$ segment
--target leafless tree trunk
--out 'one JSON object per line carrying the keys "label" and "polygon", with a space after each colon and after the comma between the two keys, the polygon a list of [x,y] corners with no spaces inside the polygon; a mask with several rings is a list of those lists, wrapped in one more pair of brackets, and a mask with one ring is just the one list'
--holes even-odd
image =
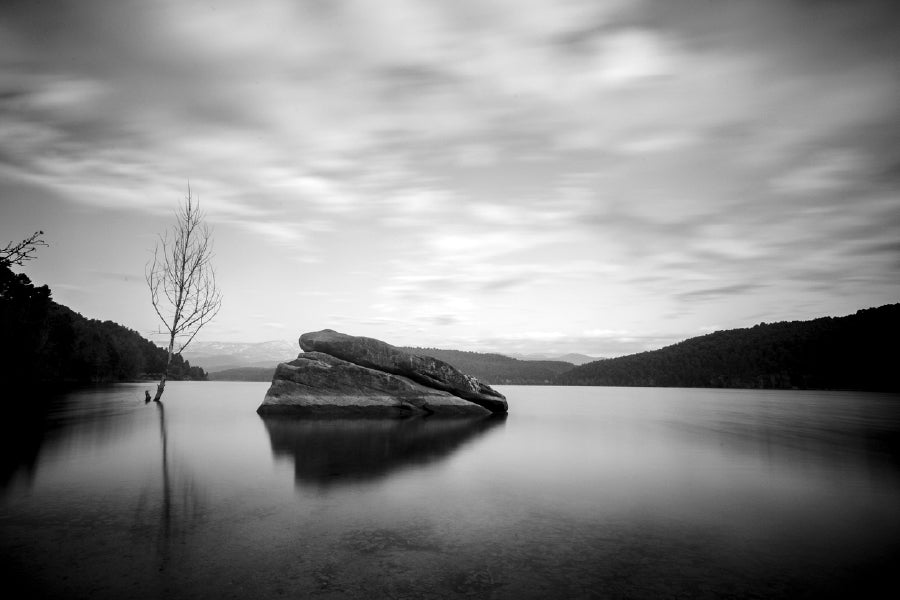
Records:
{"label": "leafless tree trunk", "polygon": [[159,236],[152,259],[148,263],[145,270],[145,278],[150,291],[152,305],[163,326],[160,332],[168,334],[169,338],[166,367],[157,388],[154,400],[158,402],[163,393],[174,353],[182,353],[202,327],[215,317],[221,306],[221,294],[217,288],[211,260],[213,256],[211,232],[206,224],[198,202],[193,199],[189,186],[186,201],[176,210],[176,223],[167,234]]}

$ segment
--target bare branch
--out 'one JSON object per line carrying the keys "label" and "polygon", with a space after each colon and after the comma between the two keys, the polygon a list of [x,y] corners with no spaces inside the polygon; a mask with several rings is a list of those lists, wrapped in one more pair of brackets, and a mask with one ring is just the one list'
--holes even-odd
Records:
{"label": "bare branch", "polygon": [[44,231],[36,231],[27,238],[15,244],[12,242],[8,243],[4,248],[0,249],[0,266],[22,265],[26,261],[34,259],[34,255],[39,247],[47,247],[49,246],[42,238]]}
{"label": "bare branch", "polygon": [[[177,342],[179,353],[187,347],[202,327],[211,321],[220,310],[222,297],[217,287],[215,275],[211,262],[213,254],[211,231],[204,221],[204,214],[192,196],[189,185],[187,198],[175,211],[176,220],[169,233],[159,236],[152,258],[145,267],[145,277],[154,310],[169,336],[168,353],[170,363]],[[166,379],[164,375],[157,392],[157,400],[161,394]]]}

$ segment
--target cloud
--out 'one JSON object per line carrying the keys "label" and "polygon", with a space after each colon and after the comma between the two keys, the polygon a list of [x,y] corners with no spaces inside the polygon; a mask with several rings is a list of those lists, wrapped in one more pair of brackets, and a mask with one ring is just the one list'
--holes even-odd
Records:
{"label": "cloud", "polygon": [[277,174],[269,171],[266,186],[290,193],[296,200],[311,206],[324,213],[340,214],[350,212],[357,208],[359,202],[355,195],[330,178],[288,171]]}
{"label": "cloud", "polygon": [[376,200],[379,221],[385,225],[392,227],[419,228],[427,227],[432,223],[450,218],[457,208],[457,196],[448,190],[432,187],[417,187],[409,186],[404,189],[390,191]]}
{"label": "cloud", "polygon": [[458,161],[462,166],[471,167],[481,167],[493,165],[497,160],[496,152],[492,147],[485,144],[471,144],[463,145],[459,150]]}
{"label": "cloud", "polygon": [[826,192],[851,186],[863,177],[867,176],[866,162],[859,152],[845,151],[825,152],[803,165],[776,178],[773,182],[776,191],[799,194],[810,194]]}
{"label": "cloud", "polygon": [[478,351],[493,351],[510,354],[530,351],[552,353],[577,353],[606,358],[653,350],[678,342],[695,334],[641,334],[625,330],[597,330],[580,332],[558,331],[536,331],[504,334],[485,338],[463,338],[452,340],[458,347]]}
{"label": "cloud", "polygon": [[[640,314],[679,314],[679,331],[694,331],[690,304],[746,306],[740,300],[750,293],[763,311],[788,302],[780,290],[856,295],[860,302],[885,294],[898,274],[893,234],[900,197],[896,183],[898,98],[896,8],[885,2],[824,3],[788,2],[725,3],[711,11],[707,2],[509,0],[430,3],[390,0],[373,9],[370,2],[268,2],[258,7],[231,0],[220,2],[107,3],[87,1],[49,8],[40,3],[5,3],[0,12],[0,177],[50,189],[75,208],[167,218],[189,182],[213,222],[236,248],[252,239],[273,250],[272,270],[303,270],[354,301],[354,314],[397,332],[472,327],[484,335],[546,321],[542,328],[588,342],[582,331],[617,329],[597,307],[620,303],[621,326],[632,330]],[[642,344],[601,336],[598,342],[636,348]],[[560,312],[579,324],[556,322]]]}
{"label": "cloud", "polygon": [[684,132],[675,131],[671,132],[660,132],[641,137],[625,142],[621,145],[620,150],[626,154],[639,155],[674,151],[686,148],[697,141],[697,136],[689,132]]}
{"label": "cloud", "polygon": [[260,221],[244,221],[240,223],[253,233],[260,236],[264,239],[281,243],[292,245],[302,242],[305,238],[302,225],[297,223],[270,222]]}
{"label": "cloud", "polygon": [[764,287],[763,285],[750,283],[741,283],[732,285],[709,288],[691,290],[678,293],[677,296],[682,301],[701,301],[717,300],[733,296],[743,296],[753,292]]}
{"label": "cloud", "polygon": [[98,270],[87,270],[87,275],[102,282],[113,282],[117,284],[123,284],[142,287],[146,285],[144,278],[132,272],[118,272]]}
{"label": "cloud", "polygon": [[671,73],[673,69],[670,57],[672,51],[667,48],[659,35],[648,30],[624,29],[603,37],[599,40],[601,53],[598,77],[602,84],[615,87],[636,84],[646,80],[662,77]]}

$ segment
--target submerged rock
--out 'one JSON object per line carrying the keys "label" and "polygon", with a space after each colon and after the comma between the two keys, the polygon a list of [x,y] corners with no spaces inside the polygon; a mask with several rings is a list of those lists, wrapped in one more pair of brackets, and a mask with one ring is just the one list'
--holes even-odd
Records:
{"label": "submerged rock", "polygon": [[508,409],[505,397],[490,387],[441,360],[408,352],[376,339],[348,335],[327,329],[317,332],[305,333],[300,338],[300,348],[308,352],[321,352],[363,367],[404,377],[429,388],[443,391],[481,406],[494,413],[506,413]]}
{"label": "submerged rock", "polygon": [[257,411],[261,414],[283,413],[327,417],[392,416],[398,417],[438,413],[443,415],[482,416],[490,414],[485,408],[443,391],[424,386],[402,376],[361,366],[321,352],[302,352],[294,361],[278,365],[271,385],[262,404]]}

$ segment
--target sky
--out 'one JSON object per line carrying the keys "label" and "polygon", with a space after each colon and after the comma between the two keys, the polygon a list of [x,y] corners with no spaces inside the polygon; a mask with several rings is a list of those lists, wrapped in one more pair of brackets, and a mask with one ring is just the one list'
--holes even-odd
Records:
{"label": "sky", "polygon": [[0,246],[42,229],[49,246],[18,270],[52,289],[54,299],[91,318],[111,319],[150,337],[159,328],[143,275],[158,235],[171,226],[189,185],[213,231],[222,310],[195,340],[239,342],[294,340],[303,332],[329,328],[403,345],[485,351],[614,356],[649,350],[715,330],[839,315],[900,300],[900,4],[893,0],[644,0],[264,1],[5,1],[0,4]]}

